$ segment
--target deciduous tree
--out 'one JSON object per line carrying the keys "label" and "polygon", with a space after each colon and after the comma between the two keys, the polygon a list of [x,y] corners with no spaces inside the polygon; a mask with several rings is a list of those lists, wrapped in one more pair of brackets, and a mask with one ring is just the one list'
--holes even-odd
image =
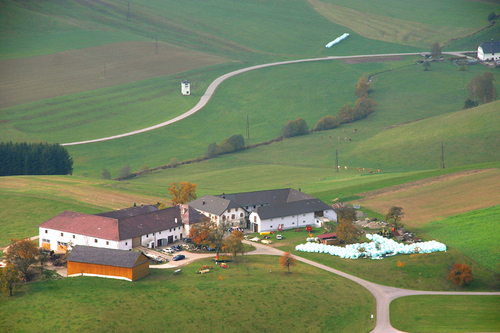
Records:
{"label": "deciduous tree", "polygon": [[478,100],[484,103],[488,103],[492,101],[497,97],[497,93],[496,88],[493,83],[494,79],[493,73],[486,72],[482,75],[478,74],[473,78],[468,86],[469,92],[470,90],[472,100]]}
{"label": "deciduous tree", "polygon": [[452,280],[452,281],[460,286],[464,286],[467,285],[473,281],[474,279],[471,268],[469,265],[464,264],[456,263],[453,268],[450,272],[448,276],[448,279]]}
{"label": "deciduous tree", "polygon": [[355,210],[349,206],[345,208],[339,209],[337,211],[337,217],[338,221],[336,231],[337,237],[341,242],[348,243],[353,243],[359,239],[360,232],[354,224],[356,217]]}
{"label": "deciduous tree", "polygon": [[316,124],[314,128],[314,131],[320,131],[327,130],[335,128],[339,126],[339,122],[337,118],[333,116],[329,115],[327,115],[320,119]]}
{"label": "deciduous tree", "polygon": [[229,224],[225,221],[220,221],[218,225],[213,229],[211,230],[209,240],[210,246],[214,248],[218,257],[219,254],[225,245],[225,237],[227,233],[228,228]]}
{"label": "deciduous tree", "polygon": [[130,176],[131,174],[131,169],[129,164],[128,164],[122,168],[119,172],[119,173],[118,177],[124,179]]}
{"label": "deciduous tree", "polygon": [[292,121],[292,120],[288,121],[286,125],[283,127],[282,132],[282,136],[286,138],[291,137],[308,134],[309,130],[307,125],[304,119],[300,118],[297,119]]}
{"label": "deciduous tree", "polygon": [[287,273],[290,273],[290,266],[296,266],[296,264],[297,260],[292,256],[290,252],[285,252],[280,258],[280,264],[284,269],[286,268],[287,269]]}
{"label": "deciduous tree", "polygon": [[473,108],[478,106],[478,102],[470,98],[467,98],[464,103],[464,105],[463,109]]}
{"label": "deciduous tree", "polygon": [[430,62],[428,61],[424,61],[423,63],[424,71],[428,71],[431,66]]}
{"label": "deciduous tree", "polygon": [[437,42],[433,44],[431,50],[431,54],[432,58],[437,59],[442,54],[440,44]]}
{"label": "deciduous tree", "polygon": [[385,217],[386,221],[392,221],[393,226],[396,230],[403,226],[402,225],[401,223],[400,223],[404,216],[403,208],[394,206],[389,209],[389,210]]}
{"label": "deciduous tree", "polygon": [[358,98],[367,97],[369,93],[370,84],[366,75],[366,73],[365,72],[359,80],[356,88],[354,93]]}
{"label": "deciduous tree", "polygon": [[243,245],[242,241],[244,236],[243,232],[236,230],[234,230],[230,235],[225,238],[225,244],[223,248],[223,250],[232,254],[234,261],[236,261],[236,254],[242,252]]}
{"label": "deciduous tree", "polygon": [[200,246],[208,245],[210,241],[210,235],[213,229],[217,227],[215,223],[211,221],[208,217],[204,217],[199,223],[195,224],[190,227],[189,237],[190,237],[195,245]]}
{"label": "deciduous tree", "polygon": [[29,277],[28,272],[30,266],[34,264],[37,260],[38,250],[36,245],[28,238],[19,240],[17,239],[11,239],[11,243],[6,253],[6,261],[14,266],[21,272],[25,279],[25,282],[27,282]]}
{"label": "deciduous tree", "polygon": [[13,296],[13,290],[16,284],[20,282],[18,269],[13,265],[13,264],[9,263],[2,269],[0,269],[0,290],[3,291],[9,290],[9,296]]}
{"label": "deciduous tree", "polygon": [[180,204],[184,204],[193,200],[197,198],[196,193],[196,184],[187,182],[182,182],[179,184],[178,182],[170,183],[169,192],[173,197],[172,200],[172,204],[175,205]]}
{"label": "deciduous tree", "polygon": [[108,172],[107,168],[104,168],[101,174],[101,177],[104,179],[111,179],[111,175],[109,171]]}
{"label": "deciduous tree", "polygon": [[40,273],[43,274],[44,264],[48,261],[49,257],[49,252],[41,248],[38,249],[37,260],[39,261],[40,265]]}

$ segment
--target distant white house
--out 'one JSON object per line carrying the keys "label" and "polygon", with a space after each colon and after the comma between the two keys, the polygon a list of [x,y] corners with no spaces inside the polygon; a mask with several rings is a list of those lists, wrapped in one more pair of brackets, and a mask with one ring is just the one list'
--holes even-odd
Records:
{"label": "distant white house", "polygon": [[64,251],[70,246],[80,245],[111,249],[128,250],[138,246],[153,248],[166,245],[182,239],[188,234],[189,226],[200,221],[204,215],[185,205],[180,205],[170,208],[159,210],[152,206],[136,207],[99,214],[87,214],[69,211],[63,212],[39,225],[39,246],[47,250]]}
{"label": "distant white house", "polygon": [[480,45],[477,50],[477,56],[480,61],[489,61],[500,60],[500,41],[496,41],[492,40],[489,42],[485,42]]}
{"label": "distant white house", "polygon": [[190,82],[186,80],[184,80],[181,84],[181,91],[182,95],[190,95]]}
{"label": "distant white house", "polygon": [[324,221],[337,220],[337,216],[333,208],[320,200],[303,192],[288,188],[276,190],[250,192],[231,194],[224,194],[216,196],[207,195],[187,204],[216,222],[224,221],[233,226],[238,226],[249,229],[254,232],[259,232],[277,230],[278,228],[289,229],[312,225],[320,227]]}

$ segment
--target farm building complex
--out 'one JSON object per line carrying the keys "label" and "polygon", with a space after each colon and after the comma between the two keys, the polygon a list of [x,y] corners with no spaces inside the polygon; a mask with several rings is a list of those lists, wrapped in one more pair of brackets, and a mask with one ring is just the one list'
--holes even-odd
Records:
{"label": "farm building complex", "polygon": [[139,279],[149,274],[149,259],[143,254],[139,252],[117,250],[78,245],[74,247],[67,260],[68,276],[80,276],[78,275],[104,277],[134,281]]}
{"label": "farm building complex", "polygon": [[206,195],[187,204],[216,222],[225,221],[231,225],[247,228],[254,232],[262,232],[280,229],[291,229],[310,225],[321,226],[324,221],[336,220],[337,216],[334,210],[330,206],[318,199],[302,192],[289,188],[285,189],[217,195],[219,196]]}
{"label": "farm building complex", "polygon": [[180,205],[160,210],[153,206],[132,207],[127,209],[92,215],[77,212],[65,211],[43,223],[39,225],[39,246],[47,250],[54,250],[65,251],[68,246],[82,245],[103,248],[122,250],[130,250],[135,247],[142,246],[153,248],[166,245],[182,238],[189,233],[189,226],[199,222],[204,216],[195,210],[186,205]]}

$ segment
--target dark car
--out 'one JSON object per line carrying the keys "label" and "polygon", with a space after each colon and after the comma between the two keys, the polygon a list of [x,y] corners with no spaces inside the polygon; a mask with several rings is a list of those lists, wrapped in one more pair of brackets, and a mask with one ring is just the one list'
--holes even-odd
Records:
{"label": "dark car", "polygon": [[184,242],[187,243],[191,243],[192,241],[192,239],[190,238],[184,238]]}
{"label": "dark car", "polygon": [[209,246],[207,246],[206,249],[208,251],[215,251],[215,249]]}
{"label": "dark car", "polygon": [[182,251],[183,249],[181,245],[176,245],[172,246],[176,251]]}
{"label": "dark car", "polygon": [[185,256],[183,255],[177,255],[171,260],[176,261],[177,261],[185,259]]}

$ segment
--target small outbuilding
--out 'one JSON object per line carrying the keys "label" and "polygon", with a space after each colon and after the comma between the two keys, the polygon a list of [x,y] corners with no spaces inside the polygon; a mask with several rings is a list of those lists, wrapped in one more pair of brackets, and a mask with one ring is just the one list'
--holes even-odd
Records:
{"label": "small outbuilding", "polygon": [[135,281],[149,274],[149,260],[145,255],[140,252],[101,248],[88,246],[76,245],[70,254],[67,259],[67,266],[68,276],[93,276],[120,279],[131,281]]}
{"label": "small outbuilding", "polygon": [[184,80],[181,84],[181,91],[182,95],[190,95],[190,82],[186,80]]}
{"label": "small outbuilding", "polygon": [[330,233],[326,234],[318,235],[317,237],[322,244],[327,245],[339,245],[340,243],[340,242],[337,237],[337,234],[335,233]]}

